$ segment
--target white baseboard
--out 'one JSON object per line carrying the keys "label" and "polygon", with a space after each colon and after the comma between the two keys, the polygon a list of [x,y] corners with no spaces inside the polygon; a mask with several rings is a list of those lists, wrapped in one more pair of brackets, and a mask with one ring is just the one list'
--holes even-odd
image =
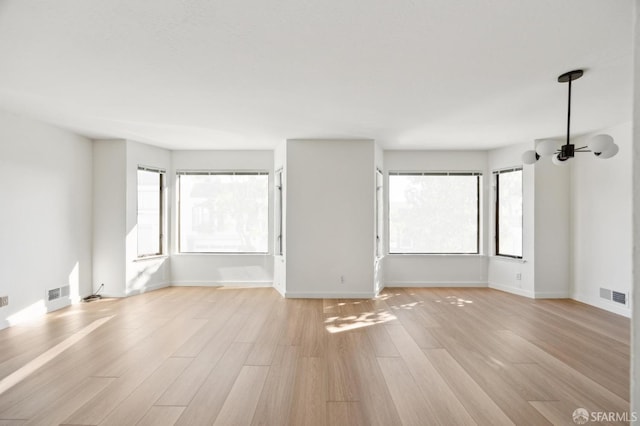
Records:
{"label": "white baseboard", "polygon": [[285,298],[303,298],[326,299],[371,299],[376,296],[374,292],[285,292]]}
{"label": "white baseboard", "polygon": [[160,289],[161,288],[165,288],[170,286],[170,282],[163,282],[149,286],[146,286],[142,288],[135,289],[127,291],[125,297],[133,296]]}
{"label": "white baseboard", "polygon": [[606,300],[602,300],[598,298],[592,298],[581,294],[573,293],[572,298],[578,301],[619,315],[621,315],[631,319],[631,306],[620,305],[613,302],[607,302]]}
{"label": "white baseboard", "polygon": [[488,287],[488,283],[480,281],[391,281],[389,282],[385,282],[383,287],[405,287],[428,288],[443,287],[447,288],[452,287]]}
{"label": "white baseboard", "polygon": [[49,313],[67,307],[71,305],[71,301],[69,297],[64,297],[51,301],[49,301],[45,303],[46,308],[46,312]]}
{"label": "white baseboard", "polygon": [[502,291],[522,296],[530,298],[535,298],[535,295],[533,291],[523,289],[495,283],[489,283],[488,287],[493,289]]}
{"label": "white baseboard", "polygon": [[183,286],[187,287],[190,286],[231,287],[253,287],[258,288],[269,287],[273,287],[273,283],[270,281],[197,281],[175,281],[171,282],[171,286],[179,287]]}
{"label": "white baseboard", "polygon": [[11,325],[10,324],[7,320],[0,320],[0,330],[5,329],[3,328],[7,328]]}
{"label": "white baseboard", "polygon": [[566,299],[570,298],[568,292],[535,292],[535,298],[538,299]]}

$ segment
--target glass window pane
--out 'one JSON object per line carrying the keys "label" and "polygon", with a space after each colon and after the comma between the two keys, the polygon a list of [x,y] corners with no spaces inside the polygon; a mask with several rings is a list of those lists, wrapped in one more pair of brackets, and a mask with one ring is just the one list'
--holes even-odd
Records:
{"label": "glass window pane", "polygon": [[137,170],[137,200],[138,204],[137,217],[137,231],[138,241],[137,248],[138,256],[152,255],[161,254],[161,210],[162,206],[161,197],[161,173],[157,172],[142,170]]}
{"label": "glass window pane", "polygon": [[450,176],[390,175],[389,180],[389,211],[390,253],[478,253],[478,176]]}
{"label": "glass window pane", "polygon": [[242,253],[255,252],[268,253],[268,175],[247,174],[241,175],[221,174],[219,175],[181,175],[179,179],[180,201],[179,215],[180,252],[237,252]]}
{"label": "glass window pane", "polygon": [[518,257],[522,257],[522,170],[518,170],[511,172],[504,172],[497,175],[498,183],[498,192],[497,196],[498,204],[498,235],[497,254]]}

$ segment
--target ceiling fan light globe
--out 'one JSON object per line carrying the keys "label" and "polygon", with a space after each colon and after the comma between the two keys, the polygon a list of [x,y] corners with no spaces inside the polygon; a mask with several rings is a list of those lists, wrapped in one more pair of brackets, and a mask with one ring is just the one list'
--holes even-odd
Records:
{"label": "ceiling fan light globe", "polygon": [[611,149],[614,144],[614,140],[610,135],[604,134],[600,134],[595,136],[589,140],[588,146],[591,151],[595,153],[603,153],[608,150]]}
{"label": "ceiling fan light globe", "polygon": [[559,147],[559,143],[554,140],[549,139],[547,140],[543,140],[538,143],[536,147],[536,152],[541,156],[546,156],[553,155],[557,151]]}

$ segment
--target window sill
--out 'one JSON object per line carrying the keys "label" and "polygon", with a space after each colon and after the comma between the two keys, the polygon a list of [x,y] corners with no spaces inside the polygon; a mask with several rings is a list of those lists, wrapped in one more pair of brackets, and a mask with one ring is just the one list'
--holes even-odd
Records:
{"label": "window sill", "polygon": [[524,259],[520,258],[515,258],[506,256],[492,255],[493,256],[489,256],[490,260],[497,260],[506,262],[523,264],[528,262]]}
{"label": "window sill", "polygon": [[428,257],[488,257],[483,254],[478,254],[472,253],[468,254],[456,253],[449,254],[445,253],[439,254],[441,253],[390,253],[385,256],[394,256],[405,257],[409,256]]}
{"label": "window sill", "polygon": [[180,252],[173,255],[174,256],[232,256],[272,256],[272,254],[267,252]]}
{"label": "window sill", "polygon": [[169,257],[169,255],[161,254],[163,255],[155,255],[149,256],[139,257],[133,260],[135,262],[141,262],[149,260],[168,259]]}

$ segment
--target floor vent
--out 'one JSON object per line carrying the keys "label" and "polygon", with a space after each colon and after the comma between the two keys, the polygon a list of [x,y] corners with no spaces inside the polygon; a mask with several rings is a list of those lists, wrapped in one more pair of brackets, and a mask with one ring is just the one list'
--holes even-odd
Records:
{"label": "floor vent", "polygon": [[63,297],[68,297],[69,295],[70,290],[69,286],[63,286],[63,287],[51,289],[47,291],[47,300],[50,301],[56,300]]}
{"label": "floor vent", "polygon": [[625,293],[619,292],[604,288],[600,288],[600,297],[606,300],[625,305],[627,305],[627,294]]}

